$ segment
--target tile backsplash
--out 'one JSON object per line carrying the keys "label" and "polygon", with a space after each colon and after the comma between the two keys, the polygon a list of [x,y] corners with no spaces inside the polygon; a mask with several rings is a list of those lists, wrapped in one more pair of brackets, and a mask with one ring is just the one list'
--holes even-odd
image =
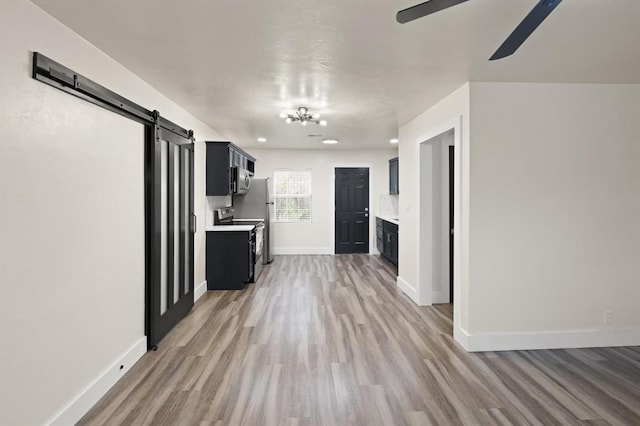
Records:
{"label": "tile backsplash", "polygon": [[383,216],[392,217],[398,217],[399,213],[399,201],[398,203],[399,195],[381,194],[380,196],[378,213]]}

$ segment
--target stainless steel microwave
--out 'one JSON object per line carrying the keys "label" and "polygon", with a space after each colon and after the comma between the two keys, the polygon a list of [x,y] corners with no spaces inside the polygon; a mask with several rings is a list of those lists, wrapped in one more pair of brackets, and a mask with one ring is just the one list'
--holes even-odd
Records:
{"label": "stainless steel microwave", "polygon": [[234,194],[246,194],[250,187],[253,174],[249,171],[245,169],[237,167],[234,167],[233,175],[234,177]]}

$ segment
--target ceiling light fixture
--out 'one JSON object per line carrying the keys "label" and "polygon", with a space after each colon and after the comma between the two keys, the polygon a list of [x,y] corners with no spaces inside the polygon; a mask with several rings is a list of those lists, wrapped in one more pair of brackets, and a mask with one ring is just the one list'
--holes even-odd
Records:
{"label": "ceiling light fixture", "polygon": [[262,143],[266,142],[267,140],[266,138],[262,137],[258,137],[257,140],[257,142]]}
{"label": "ceiling light fixture", "polygon": [[399,139],[395,138],[391,139],[390,138],[390,143],[395,144],[399,143]]}
{"label": "ceiling light fixture", "polygon": [[324,144],[337,144],[338,142],[338,140],[334,139],[326,139],[321,142]]}
{"label": "ceiling light fixture", "polygon": [[296,111],[292,112],[284,112],[280,114],[280,118],[285,118],[286,123],[290,123],[298,121],[305,127],[308,123],[318,124],[322,126],[327,126],[327,120],[320,120],[320,115],[316,113],[312,114],[310,113],[308,108],[304,107],[299,107]]}

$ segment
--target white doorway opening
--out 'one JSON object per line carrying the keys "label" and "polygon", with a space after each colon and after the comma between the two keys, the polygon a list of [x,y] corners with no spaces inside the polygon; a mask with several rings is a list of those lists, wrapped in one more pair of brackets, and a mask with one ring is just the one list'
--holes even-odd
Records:
{"label": "white doorway opening", "polygon": [[420,273],[421,288],[431,290],[431,304],[444,303],[450,303],[450,265],[449,182],[449,146],[454,146],[454,129],[450,129],[431,138],[420,144]]}
{"label": "white doorway opening", "polygon": [[[462,121],[461,117],[434,129],[419,139],[419,156],[418,247],[418,305],[429,305],[443,303],[451,303],[451,294],[455,302],[453,308],[453,331],[456,338],[461,322],[461,313],[464,312],[466,300],[461,297],[465,292],[461,290],[463,262],[460,255],[465,254],[461,242],[468,238],[460,238],[468,231],[461,225],[465,208],[462,198],[464,185],[462,177],[465,173],[462,166],[464,154],[461,131]],[[449,159],[449,146],[454,146],[453,172],[453,227],[450,222]],[[450,247],[453,243],[453,265],[450,269]],[[453,273],[453,295],[450,291],[450,273]],[[452,240],[450,236],[452,227],[454,232]]]}

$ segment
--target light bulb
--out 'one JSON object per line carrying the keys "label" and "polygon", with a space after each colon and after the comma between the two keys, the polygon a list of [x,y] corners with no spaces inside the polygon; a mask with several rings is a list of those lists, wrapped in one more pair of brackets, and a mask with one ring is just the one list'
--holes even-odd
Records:
{"label": "light bulb", "polygon": [[394,138],[390,140],[390,143],[395,144],[396,144],[400,141],[396,138]]}
{"label": "light bulb", "polygon": [[280,118],[286,118],[288,115],[288,113],[286,112],[281,112],[280,114]]}
{"label": "light bulb", "polygon": [[324,144],[337,144],[338,142],[338,140],[334,139],[326,139],[321,142]]}
{"label": "light bulb", "polygon": [[320,114],[316,113],[314,113],[313,115],[312,113],[312,118],[314,119],[318,119],[320,118]]}
{"label": "light bulb", "polygon": [[326,126],[327,125],[327,121],[326,120],[322,120],[318,123],[322,126]]}
{"label": "light bulb", "polygon": [[300,123],[304,126],[306,126],[307,125],[307,121],[306,120],[302,120],[302,123]]}
{"label": "light bulb", "polygon": [[301,107],[297,110],[302,114],[305,115],[308,111],[309,110],[305,107]]}
{"label": "light bulb", "polygon": [[291,117],[287,117],[285,121],[286,121],[287,124],[291,123],[292,121]]}
{"label": "light bulb", "polygon": [[258,137],[257,140],[257,142],[262,143],[266,142],[267,140],[266,138],[262,137]]}

